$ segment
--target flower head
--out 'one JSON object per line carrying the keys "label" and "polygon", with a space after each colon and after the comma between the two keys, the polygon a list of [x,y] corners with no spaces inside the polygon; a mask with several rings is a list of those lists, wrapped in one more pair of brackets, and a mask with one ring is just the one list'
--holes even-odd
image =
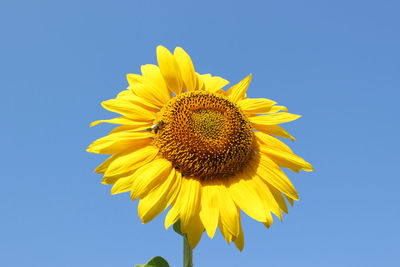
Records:
{"label": "flower head", "polygon": [[301,158],[295,155],[288,146],[273,136],[295,139],[278,125],[301,117],[288,113],[286,107],[276,105],[274,101],[262,98],[254,99],[246,98],[246,92],[251,80],[250,75],[224,92],[222,88],[228,84],[227,80],[210,74],[200,75],[195,72],[191,59],[184,50],[178,47],[172,55],[165,47],[159,46],[157,50],[158,65],[145,65],[141,67],[142,75],[128,74],[129,87],[115,98],[102,103],[104,108],[123,115],[113,119],[93,122],[91,126],[104,122],[122,125],[117,127],[106,136],[97,140],[88,147],[89,152],[112,155],[94,171],[104,175],[102,182],[106,184],[113,184],[112,194],[130,191],[132,200],[140,199],[138,209],[139,216],[146,224],[171,205],[165,220],[166,229],[180,219],[182,233],[186,234],[191,247],[194,248],[200,240],[204,230],[212,239],[218,226],[227,243],[233,241],[239,249],[243,250],[244,240],[240,216],[240,209],[269,228],[273,221],[272,213],[282,220],[282,212],[287,213],[286,199],[293,206],[293,200],[298,200],[297,191],[280,167],[288,168],[296,172],[300,170],[311,171],[313,167]]}

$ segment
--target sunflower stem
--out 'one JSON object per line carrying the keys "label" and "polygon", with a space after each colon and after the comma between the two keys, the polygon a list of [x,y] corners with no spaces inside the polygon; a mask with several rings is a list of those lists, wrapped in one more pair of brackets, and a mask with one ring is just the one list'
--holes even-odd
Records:
{"label": "sunflower stem", "polygon": [[185,235],[183,235],[183,267],[193,267],[193,260],[192,250],[188,242],[187,236]]}

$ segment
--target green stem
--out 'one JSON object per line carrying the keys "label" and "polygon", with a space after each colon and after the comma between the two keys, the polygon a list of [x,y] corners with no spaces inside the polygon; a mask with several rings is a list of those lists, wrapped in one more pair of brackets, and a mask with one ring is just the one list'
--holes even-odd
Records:
{"label": "green stem", "polygon": [[183,235],[183,267],[193,267],[193,261],[192,250],[188,242],[186,235]]}

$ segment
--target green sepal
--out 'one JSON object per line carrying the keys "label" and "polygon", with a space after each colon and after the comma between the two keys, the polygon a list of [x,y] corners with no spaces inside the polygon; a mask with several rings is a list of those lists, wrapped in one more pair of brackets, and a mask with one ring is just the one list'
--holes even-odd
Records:
{"label": "green sepal", "polygon": [[173,225],[173,230],[177,233],[182,236],[184,236],[181,231],[181,227],[180,220],[176,221]]}
{"label": "green sepal", "polygon": [[145,264],[140,264],[134,266],[136,267],[170,267],[170,266],[166,260],[159,256],[153,257],[150,261]]}

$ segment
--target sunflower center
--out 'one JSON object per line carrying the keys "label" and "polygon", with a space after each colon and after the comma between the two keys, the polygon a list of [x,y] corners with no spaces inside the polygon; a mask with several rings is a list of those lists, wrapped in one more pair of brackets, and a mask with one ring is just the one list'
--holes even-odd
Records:
{"label": "sunflower center", "polygon": [[211,180],[233,175],[241,170],[251,157],[253,140],[253,130],[249,121],[236,105],[224,96],[202,91],[195,91],[178,95],[172,99],[161,110],[161,120],[163,124],[157,132],[154,142],[164,157],[172,162],[174,166],[187,176],[196,176],[203,180]]}
{"label": "sunflower center", "polygon": [[193,111],[189,119],[189,126],[193,131],[195,133],[206,138],[217,139],[222,132],[225,128],[225,119],[223,113],[217,110],[209,109],[199,109]]}

